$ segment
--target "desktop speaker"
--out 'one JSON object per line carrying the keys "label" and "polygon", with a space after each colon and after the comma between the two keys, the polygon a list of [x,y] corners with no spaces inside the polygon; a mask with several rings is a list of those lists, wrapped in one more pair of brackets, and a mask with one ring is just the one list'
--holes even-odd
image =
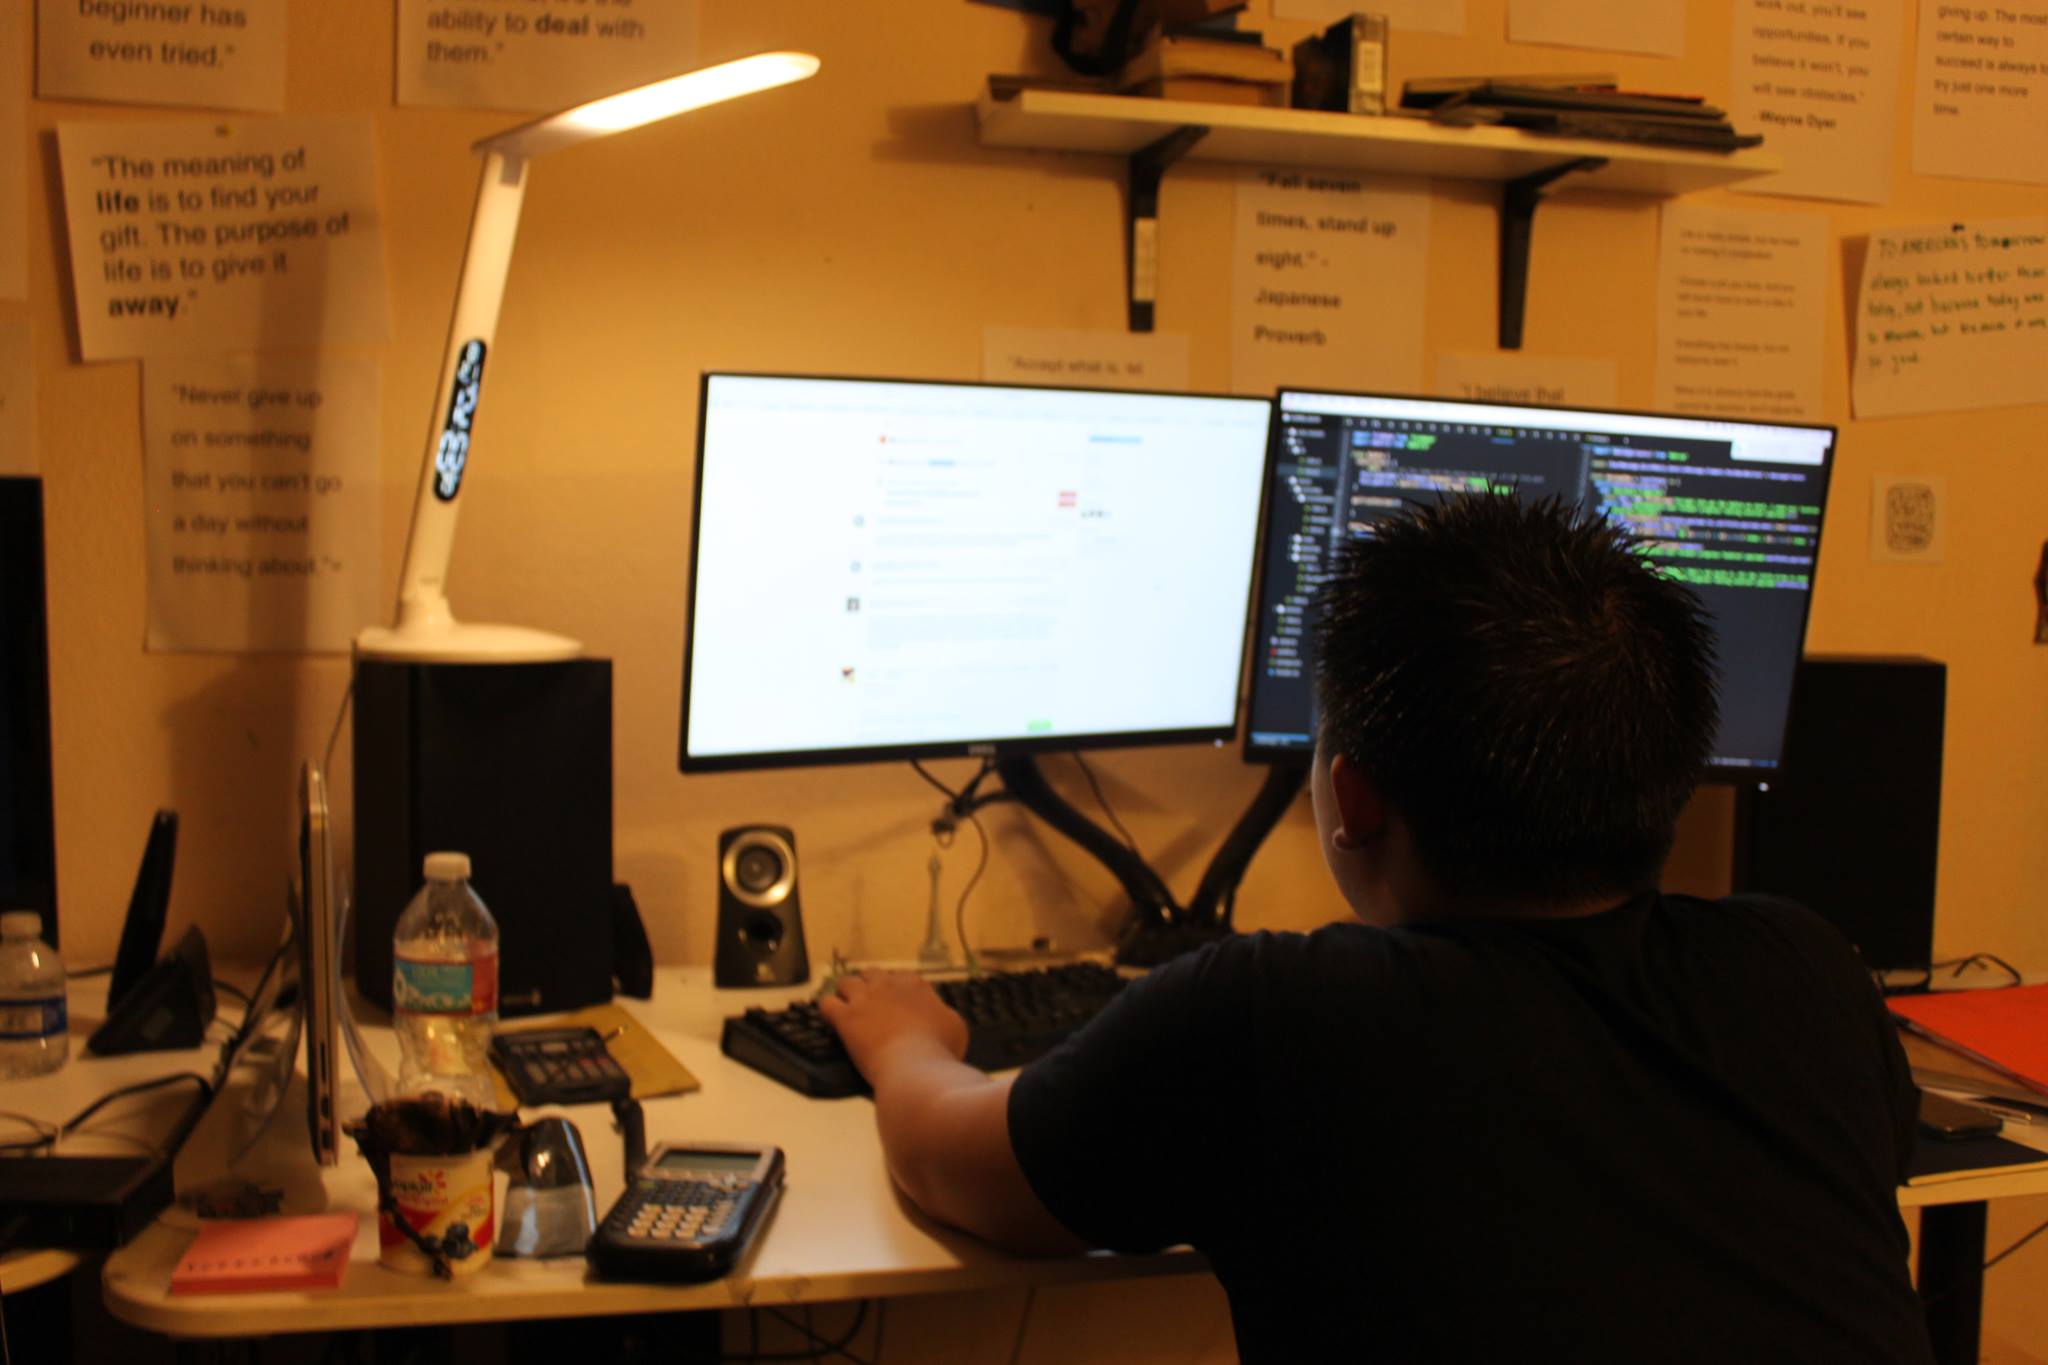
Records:
{"label": "desktop speaker", "polygon": [[801,920],[794,835],[788,828],[769,825],[754,825],[725,830],[718,839],[718,913],[714,968],[714,983],[722,988],[793,985],[808,980],[810,973]]}
{"label": "desktop speaker", "polygon": [[615,899],[612,877],[612,783],[611,666],[608,660],[580,659],[557,663],[426,664],[357,660],[354,676],[355,902],[352,939],[357,986],[370,1001],[391,1008],[392,929],[422,880],[422,859],[435,849],[466,852],[473,862],[472,885],[500,927],[499,1010],[503,1017],[568,1009],[609,1000],[613,992]]}
{"label": "desktop speaker", "polygon": [[1738,798],[1734,889],[1788,895],[1825,916],[1846,934],[1872,969],[1925,968],[1932,955],[1946,688],[1945,664],[1920,658],[1815,657],[1802,660],[1796,676],[1782,774]]}

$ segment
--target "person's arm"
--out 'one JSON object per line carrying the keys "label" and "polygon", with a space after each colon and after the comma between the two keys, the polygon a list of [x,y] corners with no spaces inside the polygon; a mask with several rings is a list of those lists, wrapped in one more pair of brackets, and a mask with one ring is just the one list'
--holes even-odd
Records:
{"label": "person's arm", "polygon": [[819,1005],[874,1091],[878,1126],[889,1173],[908,1198],[927,1215],[1012,1250],[1047,1253],[1079,1251],[1087,1246],[1051,1216],[1028,1183],[1011,1145],[1007,1114],[1012,1078],[994,1079],[965,1063],[967,1026],[920,976],[898,972],[867,972],[843,977]]}

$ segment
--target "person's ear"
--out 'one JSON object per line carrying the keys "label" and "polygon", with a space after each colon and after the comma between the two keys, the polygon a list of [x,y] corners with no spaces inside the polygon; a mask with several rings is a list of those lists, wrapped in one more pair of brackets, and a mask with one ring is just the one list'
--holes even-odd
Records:
{"label": "person's ear", "polygon": [[1338,819],[1337,826],[1332,835],[1332,844],[1341,849],[1358,849],[1375,840],[1385,828],[1388,810],[1377,788],[1361,768],[1340,754],[1331,759],[1330,782]]}

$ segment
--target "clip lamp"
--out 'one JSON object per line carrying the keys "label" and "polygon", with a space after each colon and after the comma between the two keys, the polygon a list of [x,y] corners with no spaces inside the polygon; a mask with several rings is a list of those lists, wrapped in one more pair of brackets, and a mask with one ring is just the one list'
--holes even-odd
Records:
{"label": "clip lamp", "polygon": [[494,337],[525,187],[527,161],[535,155],[640,126],[723,101],[808,78],[820,67],[817,57],[797,52],[770,52],[707,67],[586,103],[511,129],[475,144],[483,163],[403,565],[395,626],[366,628],[355,639],[359,657],[420,662],[531,662],[573,659],[582,653],[578,640],[517,626],[464,624],[454,618],[445,592],[460,494],[470,451],[484,368]]}

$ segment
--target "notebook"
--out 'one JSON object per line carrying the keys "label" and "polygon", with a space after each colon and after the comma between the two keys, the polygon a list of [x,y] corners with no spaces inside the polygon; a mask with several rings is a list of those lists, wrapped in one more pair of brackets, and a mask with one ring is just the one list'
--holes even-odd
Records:
{"label": "notebook", "polygon": [[2011,1174],[2048,1168],[2048,1153],[2001,1137],[1991,1136],[1945,1141],[1922,1137],[1916,1143],[1909,1167],[1907,1186],[1919,1186],[1986,1174]]}
{"label": "notebook", "polygon": [[337,1288],[345,1274],[356,1237],[359,1216],[354,1212],[315,1215],[203,1220],[201,1230],[171,1274],[171,1294],[248,1292],[281,1289]]}
{"label": "notebook", "polygon": [[2048,1093],[2048,984],[1943,992],[1893,997],[1887,1001],[1892,1012],[1914,1031],[1990,1067],[2010,1079],[2039,1092]]}

